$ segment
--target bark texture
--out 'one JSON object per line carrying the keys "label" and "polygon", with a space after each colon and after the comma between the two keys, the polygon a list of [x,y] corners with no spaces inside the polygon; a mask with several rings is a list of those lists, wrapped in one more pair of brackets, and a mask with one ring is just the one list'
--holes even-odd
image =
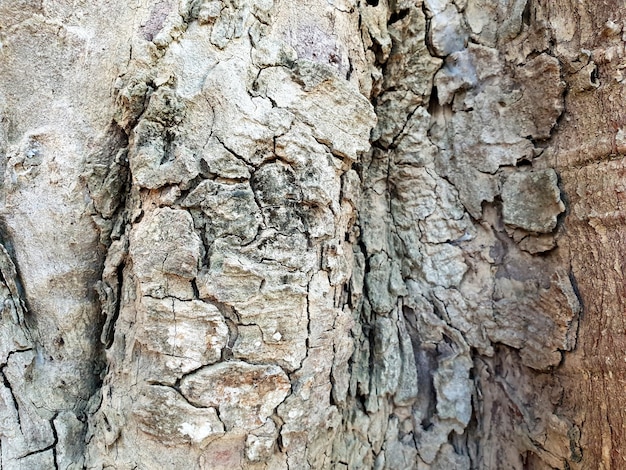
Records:
{"label": "bark texture", "polygon": [[619,2],[523,0],[327,0],[318,2],[277,0],[7,1],[0,3],[0,296],[0,469],[155,469],[526,469],[616,469],[624,467],[623,354],[622,162],[626,144],[623,114],[624,6]]}

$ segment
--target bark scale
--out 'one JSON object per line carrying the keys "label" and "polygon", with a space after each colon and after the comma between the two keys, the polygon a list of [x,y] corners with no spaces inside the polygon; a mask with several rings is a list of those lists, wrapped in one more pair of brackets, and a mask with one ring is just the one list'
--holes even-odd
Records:
{"label": "bark scale", "polygon": [[12,0],[0,5],[0,150],[3,174],[0,266],[2,285],[0,419],[1,468],[245,468],[249,469],[364,468],[590,468],[620,468],[622,372],[620,352],[621,260],[613,248],[621,246],[620,167],[625,139],[620,116],[623,6],[581,2],[556,6],[540,0],[368,1],[289,2],[276,0],[77,2]]}

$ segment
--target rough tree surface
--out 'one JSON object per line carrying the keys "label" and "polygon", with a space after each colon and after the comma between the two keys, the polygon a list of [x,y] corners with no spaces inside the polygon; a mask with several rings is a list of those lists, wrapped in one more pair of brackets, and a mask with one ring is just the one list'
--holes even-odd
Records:
{"label": "rough tree surface", "polygon": [[1,0],[0,9],[0,469],[6,469],[505,469],[624,469],[625,420],[624,227],[626,31],[624,2],[524,0],[97,0]]}

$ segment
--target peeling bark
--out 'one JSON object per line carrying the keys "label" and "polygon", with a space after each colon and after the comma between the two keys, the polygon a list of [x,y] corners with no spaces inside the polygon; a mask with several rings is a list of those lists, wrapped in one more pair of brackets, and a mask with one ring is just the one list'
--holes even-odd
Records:
{"label": "peeling bark", "polygon": [[621,116],[624,7],[587,2],[555,4],[541,0],[300,1],[265,0],[101,2],[91,5],[10,0],[0,6],[0,151],[3,182],[0,192],[0,468],[170,468],[323,469],[621,468],[620,280],[621,162],[626,140]]}

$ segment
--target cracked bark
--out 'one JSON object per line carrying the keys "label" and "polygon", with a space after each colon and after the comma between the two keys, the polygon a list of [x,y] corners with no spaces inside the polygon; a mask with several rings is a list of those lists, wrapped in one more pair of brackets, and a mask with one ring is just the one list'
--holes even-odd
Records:
{"label": "cracked bark", "polygon": [[0,5],[0,248],[0,468],[240,468],[253,469],[622,468],[622,344],[621,171],[626,140],[620,104],[623,98],[624,6],[615,1],[554,4],[543,0],[304,1],[262,0],[111,2],[83,5],[67,2],[9,0]]}

